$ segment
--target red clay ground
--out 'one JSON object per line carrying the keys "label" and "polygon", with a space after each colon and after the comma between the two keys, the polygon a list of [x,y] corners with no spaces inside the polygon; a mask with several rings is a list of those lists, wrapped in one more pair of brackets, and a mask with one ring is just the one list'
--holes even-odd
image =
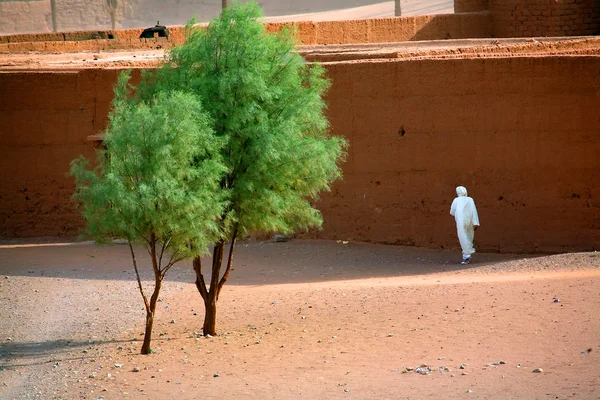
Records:
{"label": "red clay ground", "polygon": [[[169,273],[154,328],[153,355],[139,356],[144,320],[143,305],[135,282],[127,246],[116,245],[100,248],[88,243],[42,245],[4,242],[0,249],[0,399],[198,399],[465,399],[595,399],[600,398],[600,319],[600,252],[531,257],[479,253],[467,268],[456,263],[460,255],[456,251],[333,242],[296,240],[286,243],[247,241],[238,246],[234,270],[221,296],[218,320],[220,336],[209,338],[199,336],[203,307],[192,281],[191,267],[184,262]],[[406,369],[424,364],[432,370],[427,376]]]}

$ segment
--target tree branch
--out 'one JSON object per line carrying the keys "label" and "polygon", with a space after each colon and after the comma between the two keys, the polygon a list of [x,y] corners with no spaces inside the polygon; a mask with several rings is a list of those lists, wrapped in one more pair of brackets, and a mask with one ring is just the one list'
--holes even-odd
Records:
{"label": "tree branch", "polygon": [[140,292],[143,298],[144,304],[147,312],[149,312],[150,308],[150,304],[149,303],[141,282],[141,280],[136,260],[134,251],[130,240],[128,240],[128,243],[132,257],[134,267],[138,284]]}
{"label": "tree branch", "polygon": [[193,260],[193,268],[196,274],[196,279],[195,283],[198,290],[202,298],[206,302],[208,298],[208,293],[205,281],[202,273],[201,260],[201,256],[196,256]]}
{"label": "tree branch", "polygon": [[236,240],[238,229],[238,224],[236,223],[232,236],[229,250],[227,266],[225,272],[223,276],[218,283],[218,287],[216,295],[217,301],[222,288],[230,275],[233,259],[233,252]]}
{"label": "tree branch", "polygon": [[[163,241],[159,257],[159,271],[161,268],[164,251],[168,246],[172,238],[172,236],[168,236],[170,237],[165,241]],[[173,259],[173,255],[172,254],[171,260]],[[167,233],[170,234],[171,232]],[[169,265],[166,266],[169,267]]]}

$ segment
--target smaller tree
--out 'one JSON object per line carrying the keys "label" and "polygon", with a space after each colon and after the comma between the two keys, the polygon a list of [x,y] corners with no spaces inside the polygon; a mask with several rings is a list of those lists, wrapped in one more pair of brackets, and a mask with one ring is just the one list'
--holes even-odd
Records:
{"label": "smaller tree", "polygon": [[[214,241],[218,231],[215,221],[224,208],[224,202],[217,188],[224,169],[220,159],[221,140],[214,136],[200,103],[193,95],[177,92],[159,93],[150,100],[142,102],[128,94],[129,73],[123,73],[115,89],[115,97],[104,139],[106,150],[100,153],[99,166],[90,171],[86,158],[81,157],[71,163],[71,172],[76,178],[76,192],[73,197],[81,203],[83,215],[92,236],[102,243],[118,236],[127,239],[138,284],[146,309],[146,327],[141,354],[151,353],[150,345],[157,300],[166,274],[175,263],[189,256],[197,256],[206,251],[209,241]],[[142,243],[150,256],[154,278],[153,292],[149,299],[142,283],[134,250],[133,243]]]}

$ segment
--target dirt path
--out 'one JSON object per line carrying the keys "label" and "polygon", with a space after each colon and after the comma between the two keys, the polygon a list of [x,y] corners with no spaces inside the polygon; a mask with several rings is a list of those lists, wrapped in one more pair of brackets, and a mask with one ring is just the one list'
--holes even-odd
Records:
{"label": "dirt path", "polygon": [[[203,398],[298,399],[302,398],[401,399],[525,398],[529,399],[600,398],[598,366],[600,362],[600,253],[583,253],[536,257],[480,253],[468,269],[456,263],[457,252],[362,244],[296,240],[288,243],[246,242],[239,245],[234,272],[219,301],[219,337],[199,337],[203,307],[193,284],[190,266],[182,264],[171,271],[163,293],[155,329],[152,356],[139,356],[144,313],[125,245],[100,248],[88,243],[55,245],[3,243],[0,250],[0,399],[190,399]],[[422,366],[427,375],[405,370]],[[543,373],[533,373],[533,368],[543,368]]]}

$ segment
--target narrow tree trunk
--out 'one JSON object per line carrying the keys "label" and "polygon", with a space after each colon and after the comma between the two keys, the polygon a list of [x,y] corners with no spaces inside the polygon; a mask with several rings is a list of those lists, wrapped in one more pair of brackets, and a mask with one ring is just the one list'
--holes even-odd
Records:
{"label": "narrow tree trunk", "polygon": [[401,0],[396,0],[394,1],[395,7],[395,16],[401,16]]}
{"label": "narrow tree trunk", "polygon": [[205,315],[203,327],[203,335],[216,335],[216,311],[218,292],[220,274],[223,256],[224,243],[222,240],[215,244],[213,251],[212,269],[211,274],[210,289],[207,294],[206,298],[204,298],[205,308]]}
{"label": "narrow tree trunk", "polygon": [[225,10],[223,9],[227,8],[228,4],[228,0],[222,0],[222,9]]}
{"label": "narrow tree trunk", "polygon": [[162,278],[159,276],[155,276],[155,288],[150,300],[149,307],[146,314],[146,327],[145,331],[144,340],[141,350],[141,354],[149,354],[151,351],[151,341],[152,331],[157,302],[162,284]]}
{"label": "narrow tree trunk", "polygon": [[150,248],[150,252],[155,280],[154,289],[149,302],[146,296],[145,292],[143,288],[132,244],[128,242],[132,257],[133,263],[140,292],[143,298],[146,311],[146,325],[143,344],[141,350],[141,354],[149,354],[151,351],[151,341],[154,318],[156,306],[161,288],[164,275],[162,273],[159,266],[159,262],[157,258],[156,247],[157,240],[155,234],[152,233],[148,244]]}
{"label": "narrow tree trunk", "polygon": [[141,350],[141,354],[149,354],[151,349],[150,347],[151,343],[151,339],[154,319],[154,311],[147,311],[146,320],[146,326],[143,344]]}

